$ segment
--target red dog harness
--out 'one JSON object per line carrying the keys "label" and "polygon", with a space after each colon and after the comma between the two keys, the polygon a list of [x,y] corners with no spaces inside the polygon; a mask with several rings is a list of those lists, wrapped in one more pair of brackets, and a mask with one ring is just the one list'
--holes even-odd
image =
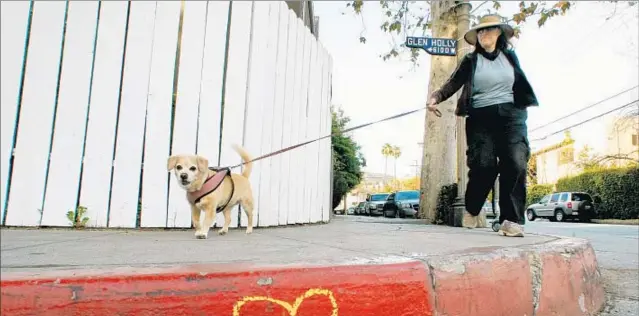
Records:
{"label": "red dog harness", "polygon": [[216,174],[208,178],[207,179],[199,190],[192,192],[187,192],[187,197],[189,202],[194,205],[198,203],[202,198],[211,193],[215,191],[222,183],[225,178],[229,177],[231,181],[231,194],[228,201],[224,205],[217,208],[216,211],[218,213],[222,211],[230,202],[233,196],[234,192],[234,184],[231,177],[231,173],[230,168],[217,169],[213,167],[209,167],[210,170],[216,171]]}

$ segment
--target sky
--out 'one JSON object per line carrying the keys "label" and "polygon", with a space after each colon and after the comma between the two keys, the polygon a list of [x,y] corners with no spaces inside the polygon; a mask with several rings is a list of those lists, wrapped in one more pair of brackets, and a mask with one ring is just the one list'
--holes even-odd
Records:
{"label": "sky", "polygon": [[[564,132],[555,132],[635,100],[639,98],[639,89],[636,88],[582,112],[540,129],[531,130],[639,84],[639,31],[639,4],[632,7],[623,2],[618,5],[596,2],[577,2],[566,15],[552,18],[540,29],[535,18],[521,25],[522,31],[521,38],[512,40],[522,66],[538,97],[541,106],[529,109],[529,136],[533,150],[552,144],[564,138]],[[391,38],[380,30],[379,25],[384,22],[378,1],[366,1],[362,16],[355,16],[344,1],[315,1],[315,12],[320,18],[319,38],[333,58],[333,104],[342,107],[351,120],[351,126],[372,121],[424,106],[427,100],[430,58],[426,53],[420,54],[419,67],[413,67],[410,61],[397,59],[384,62],[379,54],[387,52],[391,46]],[[415,164],[421,164],[422,149],[419,144],[423,141],[425,115],[423,111],[406,117],[378,124],[353,132],[353,137],[361,147],[367,162],[364,172],[384,173],[386,164],[380,150],[386,142],[401,147],[402,154],[396,164],[398,177],[416,176]],[[606,124],[618,111],[570,130],[578,148],[586,144],[597,150],[604,150]],[[503,1],[499,14],[510,15],[516,11],[518,2]],[[393,175],[394,163],[393,158],[388,158],[387,174]],[[483,5],[473,13],[479,15],[485,14],[491,5]],[[358,39],[362,33],[367,37],[366,44],[361,44]],[[474,9],[482,2],[470,1]]]}

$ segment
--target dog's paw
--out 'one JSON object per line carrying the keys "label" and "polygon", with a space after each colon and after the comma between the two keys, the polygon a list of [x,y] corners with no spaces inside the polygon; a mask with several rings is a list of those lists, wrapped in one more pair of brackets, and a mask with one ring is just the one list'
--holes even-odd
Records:
{"label": "dog's paw", "polygon": [[207,233],[201,232],[196,232],[195,235],[196,239],[206,239],[207,237]]}
{"label": "dog's paw", "polygon": [[225,235],[227,234],[227,230],[221,229],[218,231],[219,236],[220,235]]}
{"label": "dog's paw", "polygon": [[252,229],[247,229],[246,232],[247,236],[248,235],[252,233]]}

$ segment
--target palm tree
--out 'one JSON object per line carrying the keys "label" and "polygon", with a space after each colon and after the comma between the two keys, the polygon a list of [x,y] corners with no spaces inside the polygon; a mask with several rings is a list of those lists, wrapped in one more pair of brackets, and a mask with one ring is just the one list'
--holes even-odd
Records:
{"label": "palm tree", "polygon": [[393,156],[393,145],[392,147],[389,143],[385,143],[382,147],[382,151],[381,152],[385,159],[384,174],[384,180],[386,180],[387,168],[387,161],[389,156]]}
{"label": "palm tree", "polygon": [[394,177],[396,181],[397,179],[396,173],[397,157],[398,159],[401,155],[401,148],[397,146],[393,146],[392,151],[392,155],[394,158]]}

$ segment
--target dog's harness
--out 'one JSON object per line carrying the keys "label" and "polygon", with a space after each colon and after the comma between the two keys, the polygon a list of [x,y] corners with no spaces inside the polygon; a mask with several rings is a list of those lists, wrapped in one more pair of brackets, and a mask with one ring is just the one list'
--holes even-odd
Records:
{"label": "dog's harness", "polygon": [[216,213],[221,212],[229,204],[233,197],[234,191],[234,183],[232,179],[231,174],[230,168],[221,168],[209,167],[209,169],[216,172],[216,174],[206,179],[206,180],[200,189],[196,191],[187,193],[187,197],[190,203],[194,205],[198,203],[202,198],[211,193],[215,191],[222,183],[226,177],[229,177],[231,184],[231,193],[229,198],[224,205],[220,206],[216,209]]}

